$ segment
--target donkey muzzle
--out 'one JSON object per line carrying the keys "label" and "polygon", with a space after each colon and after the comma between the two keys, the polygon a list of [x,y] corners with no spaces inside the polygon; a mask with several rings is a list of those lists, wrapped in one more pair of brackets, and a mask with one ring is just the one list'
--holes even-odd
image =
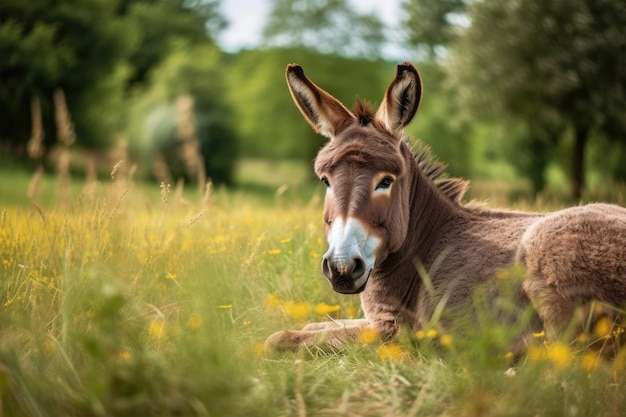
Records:
{"label": "donkey muzzle", "polygon": [[334,291],[346,294],[353,294],[363,291],[371,270],[367,270],[365,261],[360,257],[356,256],[348,260],[336,261],[327,255],[323,257],[322,266],[322,271],[329,281]]}

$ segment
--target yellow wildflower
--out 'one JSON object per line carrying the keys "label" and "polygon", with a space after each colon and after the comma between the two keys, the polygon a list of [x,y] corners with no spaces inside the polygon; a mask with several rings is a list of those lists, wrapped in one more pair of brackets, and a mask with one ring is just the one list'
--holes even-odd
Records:
{"label": "yellow wildflower", "polygon": [[275,294],[270,294],[266,296],[265,301],[266,306],[272,308],[277,308],[281,306],[282,304],[282,300]]}
{"label": "yellow wildflower", "polygon": [[598,353],[593,352],[589,351],[582,355],[580,366],[583,370],[591,372],[595,370],[599,363],[599,358]]}
{"label": "yellow wildflower", "polygon": [[426,336],[426,332],[423,330],[418,330],[417,332],[416,330],[415,336],[417,340],[423,340]]}
{"label": "yellow wildflower", "polygon": [[121,351],[123,352],[119,352],[117,356],[118,356],[118,358],[123,360],[127,360],[131,359],[132,356],[130,352],[126,351]]}
{"label": "yellow wildflower", "polygon": [[599,338],[605,338],[610,337],[612,328],[612,324],[607,317],[601,317],[597,322],[594,327],[594,334]]}
{"label": "yellow wildflower", "polygon": [[314,311],[316,315],[322,316],[326,316],[326,315],[338,312],[341,308],[340,306],[336,304],[332,305],[323,302],[318,304],[317,304]]}
{"label": "yellow wildflower", "polygon": [[430,339],[432,339],[436,338],[438,334],[437,330],[433,329],[431,329],[426,332],[426,337]]}
{"label": "yellow wildflower", "polygon": [[153,320],[150,324],[148,330],[149,335],[155,339],[159,339],[163,336],[164,332],[164,322],[161,320]]}
{"label": "yellow wildflower", "polygon": [[443,334],[439,339],[439,342],[440,346],[445,347],[447,347],[451,345],[453,340],[452,336],[447,334]]}
{"label": "yellow wildflower", "polygon": [[407,354],[401,346],[396,343],[390,342],[392,343],[387,343],[382,345],[378,347],[376,351],[380,359],[385,360],[394,360],[401,359],[407,355]]}
{"label": "yellow wildflower", "polygon": [[272,249],[268,251],[268,254],[271,255],[279,255],[281,253],[281,249]]}
{"label": "yellow wildflower", "polygon": [[569,347],[562,343],[558,342],[548,346],[547,351],[547,357],[555,364],[559,367],[565,367],[570,364],[571,358],[571,353]]}
{"label": "yellow wildflower", "polygon": [[311,305],[307,302],[301,302],[297,303],[292,301],[288,301],[284,303],[284,308],[288,315],[296,319],[301,319],[307,316],[311,309]]}
{"label": "yellow wildflower", "polygon": [[380,340],[380,335],[375,329],[367,327],[369,328],[364,328],[360,333],[359,337],[360,341],[364,344],[371,344],[376,342]]}

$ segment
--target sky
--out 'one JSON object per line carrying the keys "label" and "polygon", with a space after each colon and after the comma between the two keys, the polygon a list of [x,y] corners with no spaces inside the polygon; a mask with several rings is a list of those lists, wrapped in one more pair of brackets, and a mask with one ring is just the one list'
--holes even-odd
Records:
{"label": "sky", "polygon": [[[223,49],[230,52],[236,52],[242,49],[251,49],[259,45],[262,30],[268,17],[271,0],[221,0],[221,11],[230,24],[223,32],[218,40]],[[387,26],[393,28],[400,19],[400,0],[350,0],[355,10],[359,12],[375,12]],[[404,60],[401,47],[391,39],[391,43],[385,49],[384,54],[386,58]],[[399,37],[392,32],[388,36],[393,39]]]}

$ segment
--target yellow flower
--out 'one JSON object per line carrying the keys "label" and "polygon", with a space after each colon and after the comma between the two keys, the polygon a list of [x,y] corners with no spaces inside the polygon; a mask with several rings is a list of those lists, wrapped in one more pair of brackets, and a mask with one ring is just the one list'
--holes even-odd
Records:
{"label": "yellow flower", "polygon": [[277,308],[281,306],[282,304],[282,300],[275,294],[270,294],[266,296],[265,303],[267,307],[273,308]]}
{"label": "yellow flower", "polygon": [[316,315],[323,316],[340,311],[341,307],[337,304],[331,305],[324,303],[320,303],[316,305],[315,310],[314,310]]}
{"label": "yellow flower", "polygon": [[268,251],[268,254],[271,255],[279,255],[281,253],[281,249],[272,249]]}
{"label": "yellow flower", "polygon": [[164,332],[164,322],[161,320],[153,320],[150,324],[148,330],[149,335],[155,339],[159,339],[163,336]]}
{"label": "yellow flower", "polygon": [[426,336],[426,332],[423,330],[418,330],[417,332],[416,330],[415,336],[417,340],[423,340]]}
{"label": "yellow flower", "polygon": [[301,319],[307,316],[311,309],[311,305],[307,302],[301,302],[297,303],[292,301],[288,301],[284,303],[284,308],[288,315],[296,319]]}
{"label": "yellow flower", "polygon": [[118,358],[123,360],[127,360],[131,359],[132,356],[130,352],[126,351],[121,351],[123,352],[119,352],[117,356],[118,356]]}
{"label": "yellow flower", "polygon": [[594,327],[594,334],[599,338],[606,338],[611,335],[612,325],[611,321],[606,317],[601,317],[597,322]]}
{"label": "yellow flower", "polygon": [[379,357],[383,360],[394,360],[401,359],[407,355],[407,354],[401,346],[396,343],[390,342],[392,343],[387,343],[382,345],[378,347],[376,351]]}
{"label": "yellow flower", "polygon": [[290,238],[286,238],[281,240],[280,241],[281,244],[285,244],[291,242],[292,239]]}
{"label": "yellow flower", "polygon": [[440,346],[445,347],[447,347],[451,345],[453,340],[452,336],[447,334],[443,334],[439,339],[439,342]]}
{"label": "yellow flower", "polygon": [[360,341],[364,344],[371,344],[376,342],[380,340],[380,336],[379,334],[375,329],[367,327],[363,329],[360,333],[359,337]]}
{"label": "yellow flower", "polygon": [[558,342],[548,346],[547,351],[547,357],[555,364],[559,367],[565,367],[570,364],[571,358],[571,353],[569,347],[562,343]]}
{"label": "yellow flower", "polygon": [[599,363],[599,358],[598,353],[591,352],[589,351],[584,354],[581,359],[580,366],[583,370],[590,372],[594,371],[597,367]]}
{"label": "yellow flower", "polygon": [[430,339],[432,339],[436,338],[438,333],[437,330],[433,329],[431,329],[426,332],[426,337]]}

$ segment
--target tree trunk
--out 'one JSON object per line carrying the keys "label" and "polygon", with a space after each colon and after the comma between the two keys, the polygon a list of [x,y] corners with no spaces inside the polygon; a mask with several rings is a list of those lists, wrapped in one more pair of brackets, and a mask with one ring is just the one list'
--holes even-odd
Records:
{"label": "tree trunk", "polygon": [[585,148],[588,137],[589,129],[588,127],[580,126],[575,127],[575,140],[573,153],[572,192],[572,198],[577,202],[581,201],[585,183],[585,173],[584,160]]}

